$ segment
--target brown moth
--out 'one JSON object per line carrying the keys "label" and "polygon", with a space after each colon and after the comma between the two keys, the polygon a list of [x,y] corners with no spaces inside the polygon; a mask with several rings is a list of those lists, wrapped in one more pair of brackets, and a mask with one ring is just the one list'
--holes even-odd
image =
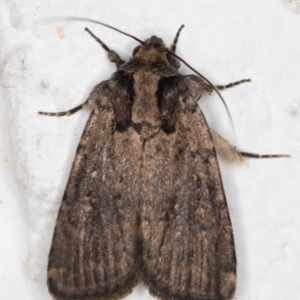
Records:
{"label": "brown moth", "polygon": [[[108,53],[108,59],[116,65],[117,70],[110,79],[102,82],[94,88],[85,103],[67,112],[41,114],[58,116],[69,115],[83,108],[91,109],[91,113],[79,143],[57,219],[48,265],[48,286],[53,299],[62,300],[122,299],[140,282],[147,286],[151,294],[160,299],[211,300],[228,300],[233,298],[236,285],[236,258],[232,228],[216,155],[216,149],[235,162],[242,162],[245,156],[260,156],[238,151],[225,140],[209,128],[194,95],[205,96],[217,88],[198,75],[183,75],[178,71],[180,64],[175,52],[181,26],[169,51],[162,40],[154,35],[143,42],[134,38],[142,44],[134,49],[132,58],[127,62],[123,61],[117,53],[111,50],[91,33]],[[243,80],[226,86],[216,86],[219,90],[250,80]],[[267,155],[261,157],[280,157]]]}

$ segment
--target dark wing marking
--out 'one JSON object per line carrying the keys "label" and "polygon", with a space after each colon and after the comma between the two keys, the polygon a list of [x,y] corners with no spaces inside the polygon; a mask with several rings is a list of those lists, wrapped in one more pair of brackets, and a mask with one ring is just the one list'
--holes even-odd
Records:
{"label": "dark wing marking", "polygon": [[48,286],[51,293],[56,300],[93,299],[118,299],[128,294],[137,283],[137,275],[135,269],[136,243],[136,229],[137,225],[136,216],[137,205],[134,196],[137,192],[134,186],[135,177],[139,171],[142,146],[137,133],[131,127],[127,129],[126,133],[115,131],[115,124],[113,108],[106,96],[93,110],[83,133],[76,155],[58,216],[51,249],[49,256],[48,273]]}
{"label": "dark wing marking", "polygon": [[[153,295],[161,299],[210,300],[228,300],[232,298],[235,288],[236,261],[232,229],[216,156],[208,126],[199,108],[192,104],[193,109],[189,109],[184,112],[179,110],[176,130],[171,134],[167,134],[162,130],[153,138],[146,142],[143,155],[143,173],[142,204],[140,208],[141,215],[138,248],[138,273]],[[196,104],[193,98],[189,98],[188,102]]]}

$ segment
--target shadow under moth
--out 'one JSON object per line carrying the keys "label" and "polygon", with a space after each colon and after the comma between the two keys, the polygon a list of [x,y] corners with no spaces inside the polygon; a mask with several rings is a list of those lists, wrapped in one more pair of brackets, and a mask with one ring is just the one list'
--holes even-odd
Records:
{"label": "shadow under moth", "polygon": [[[110,78],[96,85],[85,102],[67,112],[53,113],[39,112],[44,115],[57,116],[70,115],[83,108],[91,109],[91,114],[81,137],[58,215],[48,262],[48,288],[54,300],[79,300],[122,299],[140,282],[147,286],[151,294],[159,299],[212,300],[228,300],[233,298],[236,284],[236,258],[232,228],[216,155],[216,149],[231,161],[242,162],[245,156],[256,157],[281,157],[287,155],[257,155],[238,151],[214,131],[209,128],[197,102],[197,98],[250,80],[244,80],[224,86],[214,86],[200,74],[183,75],[178,71],[181,59],[175,53],[181,26],[170,49],[166,48],[162,39],[154,36],[143,41],[124,33],[141,43],[133,51],[132,58],[127,62],[86,29],[107,52],[109,60],[116,65],[117,70]],[[92,21],[119,31],[101,22]]]}

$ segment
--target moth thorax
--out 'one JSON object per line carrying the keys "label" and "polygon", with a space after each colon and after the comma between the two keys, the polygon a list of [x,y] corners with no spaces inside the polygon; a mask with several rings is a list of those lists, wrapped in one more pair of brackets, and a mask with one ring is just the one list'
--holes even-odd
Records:
{"label": "moth thorax", "polygon": [[156,93],[160,76],[159,76],[150,72],[141,70],[134,74],[134,89],[135,95],[132,110],[132,121],[135,123],[141,123],[145,122],[151,125],[156,126],[160,123],[160,115],[158,106]]}

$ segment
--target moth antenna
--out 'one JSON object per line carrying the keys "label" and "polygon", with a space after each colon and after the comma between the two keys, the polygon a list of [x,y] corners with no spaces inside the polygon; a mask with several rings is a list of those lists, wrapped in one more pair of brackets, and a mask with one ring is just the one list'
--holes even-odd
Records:
{"label": "moth antenna", "polygon": [[206,81],[213,89],[218,95],[223,103],[229,116],[230,120],[234,133],[235,137],[236,135],[235,130],[232,118],[230,112],[226,103],[224,99],[218,90],[216,86],[212,83],[205,77],[201,74],[185,61],[173,52],[171,50],[167,49],[166,50],[167,52],[175,57],[183,63],[200,77]]}
{"label": "moth antenna", "polygon": [[105,27],[107,27],[131,38],[135,40],[141,44],[144,45],[144,42],[134,36],[129,34],[114,27],[110,25],[94,20],[86,18],[80,17],[67,17],[61,16],[59,17],[53,17],[45,18],[47,21],[47,19],[51,21],[51,20],[56,21],[63,20],[61,21],[69,20],[80,21],[84,21],[101,25]]}
{"label": "moth antenna", "polygon": [[175,53],[176,51],[176,47],[178,40],[180,34],[182,29],[184,28],[184,24],[182,24],[178,30],[173,42],[170,48],[171,51]]}

